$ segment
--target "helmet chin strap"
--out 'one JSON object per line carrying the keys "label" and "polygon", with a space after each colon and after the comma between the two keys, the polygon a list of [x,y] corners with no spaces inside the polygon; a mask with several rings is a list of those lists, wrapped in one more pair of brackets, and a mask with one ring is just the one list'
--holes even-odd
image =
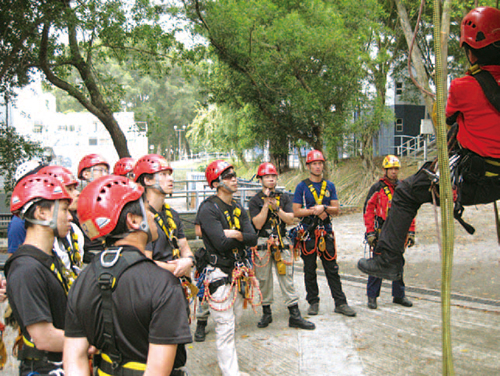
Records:
{"label": "helmet chin strap", "polygon": [[220,179],[219,187],[222,187],[229,191],[229,192],[233,194],[236,193],[237,190],[234,190],[232,189],[224,183],[222,179]]}
{"label": "helmet chin strap", "polygon": [[152,240],[152,235],[150,227],[147,218],[147,213],[145,207],[143,198],[140,198],[140,205],[143,219],[139,226],[139,230],[144,232],[147,234],[148,238],[147,243],[151,242]]}
{"label": "helmet chin strap", "polygon": [[23,212],[24,212],[21,218],[33,224],[35,224],[43,226],[48,227],[53,230],[54,235],[55,237],[59,237],[57,225],[57,220],[59,208],[59,204],[60,200],[55,200],[54,203],[54,208],[51,220],[47,221],[48,220],[43,220],[31,219],[25,218],[24,214],[31,205],[28,206]]}
{"label": "helmet chin strap", "polygon": [[155,173],[155,182],[152,186],[152,188],[154,188],[158,190],[161,194],[165,195],[168,193],[164,191],[160,184],[159,175],[159,173]]}

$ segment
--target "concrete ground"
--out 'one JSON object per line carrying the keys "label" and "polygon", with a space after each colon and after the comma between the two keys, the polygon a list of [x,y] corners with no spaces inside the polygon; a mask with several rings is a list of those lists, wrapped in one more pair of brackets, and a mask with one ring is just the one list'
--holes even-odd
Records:
{"label": "concrete ground", "polygon": [[[308,318],[317,325],[317,330],[309,331],[288,328],[288,310],[284,307],[279,287],[275,285],[275,302],[273,306],[273,322],[267,329],[256,328],[261,312],[254,314],[250,308],[244,311],[236,336],[240,368],[251,375],[437,375],[441,374],[441,305],[439,296],[441,271],[432,206],[424,205],[417,218],[417,245],[407,251],[405,277],[407,295],[414,303],[413,308],[406,308],[392,303],[390,283],[384,282],[377,311],[366,308],[366,277],[355,268],[356,262],[363,254],[362,236],[364,231],[360,214],[349,214],[334,219],[339,248],[338,257],[344,290],[350,305],[359,313],[354,319],[333,313],[334,307],[325,278],[320,270],[318,279],[321,293],[320,315]],[[454,257],[451,312],[454,366],[456,375],[500,375],[500,284],[499,247],[494,226],[492,205],[466,209],[465,217],[477,230],[474,236],[467,235],[457,224]],[[188,368],[192,376],[220,375],[216,358],[214,323],[209,319],[207,341],[188,345]],[[295,273],[295,284],[300,297],[300,307],[303,315],[307,310],[301,264],[297,263]],[[16,375],[17,371],[11,357],[3,374]],[[6,333],[7,347],[11,348],[13,334],[9,329]]]}

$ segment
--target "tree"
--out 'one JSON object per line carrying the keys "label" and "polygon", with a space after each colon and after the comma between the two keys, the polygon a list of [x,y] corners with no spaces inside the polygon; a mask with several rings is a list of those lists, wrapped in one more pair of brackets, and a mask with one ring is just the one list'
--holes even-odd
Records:
{"label": "tree", "polygon": [[[133,62],[122,64],[115,60],[108,57],[105,61],[93,65],[101,76],[107,75],[109,81],[116,82],[117,88],[107,95],[116,102],[120,102],[122,108],[128,111],[133,111],[136,122],[139,127],[147,126],[150,145],[154,145],[157,153],[164,155],[170,160],[173,156],[170,151],[178,147],[178,142],[174,129],[175,125],[180,126],[190,124],[196,115],[197,104],[206,102],[206,97],[201,89],[196,72],[200,68],[191,65],[188,61],[184,62],[184,69],[169,62],[165,62],[166,67],[160,72],[145,73],[140,69],[133,69]],[[80,111],[85,110],[76,100],[65,92],[55,88],[49,88],[57,98],[58,110],[62,112],[73,111]],[[77,74],[73,74],[67,81],[76,84],[79,78]],[[190,151],[188,140],[184,138],[185,148]],[[185,72],[187,67],[191,67],[194,73]]]}
{"label": "tree", "polygon": [[[95,69],[95,63],[111,56],[121,63],[126,62],[131,63],[134,68],[149,72],[153,71],[160,72],[166,67],[160,62],[168,58],[168,53],[176,44],[173,32],[167,34],[163,29],[160,21],[161,7],[152,5],[148,0],[132,2],[123,2],[116,0],[85,0],[74,2],[65,0],[40,2],[33,0],[21,2],[9,0],[0,0],[1,47],[0,86],[5,90],[14,85],[23,85],[29,81],[29,73],[35,70],[41,72],[50,83],[63,90],[73,97],[87,110],[95,115],[104,125],[109,132],[119,156],[124,157],[129,155],[126,139],[113,116],[113,112],[120,108],[120,102],[109,93],[120,94],[120,89],[115,80]],[[74,71],[79,75],[79,81],[75,84],[68,82],[67,76]]]}
{"label": "tree", "polygon": [[4,192],[7,193],[8,198],[14,187],[14,177],[15,171],[19,164],[36,157],[41,158],[43,151],[39,144],[32,141],[18,134],[13,127],[0,123],[0,174],[4,179]]}
{"label": "tree", "polygon": [[217,105],[213,104],[206,107],[200,106],[196,117],[193,121],[188,130],[187,137],[191,140],[196,151],[214,151],[235,152],[239,160],[246,165],[244,154],[245,150],[252,148],[261,142],[261,147],[264,140],[252,134],[251,126],[256,116],[251,105],[246,105],[238,109],[227,105]]}
{"label": "tree", "polygon": [[369,18],[372,2],[367,1],[366,6],[360,7],[349,2],[309,0],[305,1],[274,1],[268,0],[236,1],[224,0],[215,2],[199,0],[184,0],[186,14],[195,24],[195,30],[205,35],[210,42],[213,59],[217,65],[213,72],[224,78],[225,84],[221,84],[221,80],[215,80],[209,89],[215,103],[228,103],[236,100],[246,104],[250,104],[260,112],[260,121],[253,126],[254,134],[268,134],[272,145],[287,146],[290,138],[303,140],[316,149],[323,150],[326,133],[341,133],[341,125],[347,118],[348,103],[352,100],[360,85],[361,65],[358,56],[362,45],[358,40],[363,38],[363,19]]}

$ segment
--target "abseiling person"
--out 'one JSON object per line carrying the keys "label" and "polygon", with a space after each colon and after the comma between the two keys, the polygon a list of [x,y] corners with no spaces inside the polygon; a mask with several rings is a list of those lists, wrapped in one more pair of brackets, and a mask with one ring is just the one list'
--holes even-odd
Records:
{"label": "abseiling person", "polygon": [[260,165],[257,172],[257,177],[262,185],[262,190],[252,197],[249,203],[249,211],[251,219],[259,237],[254,259],[255,272],[263,295],[262,300],[263,315],[257,325],[260,328],[266,328],[272,321],[272,310],[274,281],[273,280],[273,268],[277,273],[277,277],[281,291],[285,299],[285,304],[289,311],[289,327],[311,330],[315,330],[315,324],[302,318],[298,304],[299,299],[295,291],[292,272],[293,256],[287,234],[286,225],[292,224],[294,219],[292,202],[287,193],[276,192],[278,173],[273,164],[267,162]]}
{"label": "abseiling person", "polygon": [[[447,124],[451,126],[456,123],[458,127],[456,138],[459,147],[453,151],[450,159],[453,163],[451,172],[452,182],[456,191],[455,211],[459,216],[464,206],[494,202],[500,198],[500,110],[498,81],[500,81],[500,10],[490,7],[480,7],[470,11],[462,20],[460,44],[463,48],[472,67],[466,76],[454,79],[450,85],[446,109]],[[381,255],[374,258],[359,260],[358,267],[362,272],[377,277],[390,280],[401,280],[404,262],[403,255],[407,233],[413,220],[422,204],[432,202],[431,183],[429,175],[434,173],[432,162],[427,162],[416,174],[402,181],[395,191],[389,215],[383,226],[375,251]]]}
{"label": "abseiling person", "polygon": [[192,342],[186,311],[185,297],[179,281],[173,274],[161,268],[144,255],[146,244],[157,239],[157,231],[153,216],[143,198],[144,188],[125,177],[109,175],[95,180],[82,190],[79,200],[78,211],[83,228],[91,239],[106,238],[107,249],[81,273],[70,291],[66,316],[64,366],[66,374],[88,376],[90,372],[87,356],[90,344],[101,351],[96,360],[99,375],[169,375],[173,367],[177,345]]}

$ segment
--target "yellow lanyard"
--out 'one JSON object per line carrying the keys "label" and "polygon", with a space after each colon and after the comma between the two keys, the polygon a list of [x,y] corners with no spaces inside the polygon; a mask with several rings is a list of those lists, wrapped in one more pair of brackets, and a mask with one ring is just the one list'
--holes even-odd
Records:
{"label": "yellow lanyard", "polygon": [[321,187],[321,190],[319,198],[316,191],[316,190],[313,184],[311,184],[308,186],[310,190],[313,195],[317,205],[322,205],[322,203],[326,190],[327,184],[326,180],[323,180]]}
{"label": "yellow lanyard", "polygon": [[[168,204],[164,204],[163,209],[166,216],[169,230],[167,228],[163,220],[159,213],[154,213],[154,219],[162,229],[165,234],[170,242],[174,245],[173,240],[175,237],[174,232],[177,227],[174,220]],[[172,253],[174,258],[178,258],[180,256],[180,252],[178,248],[174,246]]]}

